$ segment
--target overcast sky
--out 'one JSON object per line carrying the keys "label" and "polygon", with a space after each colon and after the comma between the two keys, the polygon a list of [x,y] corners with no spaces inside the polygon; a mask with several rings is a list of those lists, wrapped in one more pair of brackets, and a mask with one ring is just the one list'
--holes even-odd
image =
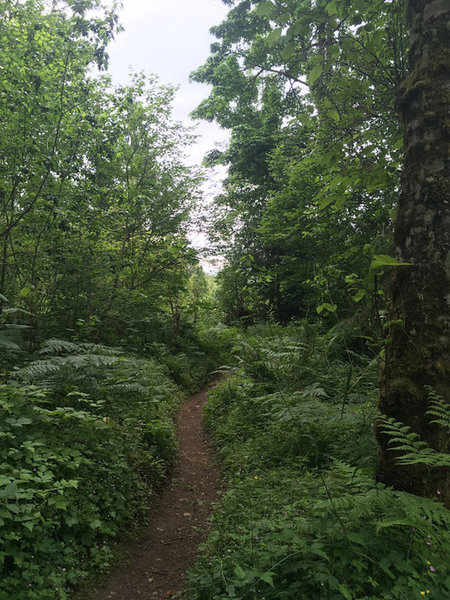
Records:
{"label": "overcast sky", "polygon": [[[180,86],[174,105],[174,117],[186,124],[190,123],[189,114],[208,94],[209,86],[188,82],[189,74],[204,63],[209,54],[209,47],[215,38],[209,34],[209,29],[223,20],[228,9],[220,0],[123,0],[123,8],[120,12],[120,21],[125,29],[109,47],[110,63],[110,72],[115,82],[120,84],[127,83],[130,70],[158,74],[161,83],[169,83]],[[203,137],[190,153],[190,162],[200,163],[205,153],[217,143],[226,139],[226,133],[216,125],[202,122],[197,132]]]}

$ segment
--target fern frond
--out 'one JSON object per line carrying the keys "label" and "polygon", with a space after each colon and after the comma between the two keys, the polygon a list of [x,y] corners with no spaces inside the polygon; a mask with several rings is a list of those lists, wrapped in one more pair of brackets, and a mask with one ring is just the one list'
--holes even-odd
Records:
{"label": "fern frond", "polygon": [[0,347],[5,348],[10,350],[19,351],[21,350],[20,346],[11,340],[1,332],[0,333]]}
{"label": "fern frond", "polygon": [[120,382],[118,383],[113,383],[108,385],[108,389],[112,389],[120,391],[124,393],[137,393],[143,396],[150,396],[150,389],[146,387],[137,382]]}
{"label": "fern frond", "polygon": [[64,369],[71,369],[78,370],[90,367],[98,367],[109,366],[116,362],[118,358],[114,356],[109,356],[89,354],[83,354],[79,355],[73,355],[61,357],[53,357],[46,360],[37,360],[31,363],[27,366],[17,371],[15,375],[22,379],[31,380],[41,379],[50,375],[54,375],[60,372]]}
{"label": "fern frond", "polygon": [[410,465],[422,464],[430,468],[437,467],[446,467],[450,466],[450,454],[438,451],[430,447],[425,441],[421,440],[420,435],[408,426],[392,418],[382,417],[378,420],[384,428],[380,431],[390,437],[388,444],[391,450],[404,453],[396,459],[397,464],[405,466]]}
{"label": "fern frond", "polygon": [[78,344],[64,340],[54,338],[44,341],[41,349],[38,354],[52,354],[60,352],[74,352],[80,348]]}
{"label": "fern frond", "polygon": [[320,385],[320,384],[316,382],[306,387],[303,391],[303,395],[307,397],[323,398],[327,398],[329,396],[328,395],[325,391]]}
{"label": "fern frond", "polygon": [[397,459],[397,463],[400,465],[411,465],[422,464],[431,468],[440,467],[450,467],[450,454],[438,452],[430,448],[426,448],[419,452],[407,453]]}
{"label": "fern frond", "polygon": [[431,423],[436,424],[444,428],[450,433],[450,403],[445,400],[440,396],[433,391],[430,387],[428,387],[429,397],[429,409],[426,414],[436,418],[430,421]]}
{"label": "fern frond", "polygon": [[106,346],[98,344],[83,342],[71,342],[67,340],[52,338],[43,342],[42,347],[38,354],[54,354],[58,353],[87,354],[95,354],[109,356],[116,356],[122,352],[120,348]]}

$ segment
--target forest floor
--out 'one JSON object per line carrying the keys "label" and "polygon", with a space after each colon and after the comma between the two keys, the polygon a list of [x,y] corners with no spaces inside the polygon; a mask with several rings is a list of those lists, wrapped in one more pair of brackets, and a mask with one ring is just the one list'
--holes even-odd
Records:
{"label": "forest floor", "polygon": [[169,483],[153,501],[150,524],[138,541],[127,543],[125,561],[92,596],[97,600],[165,600],[180,597],[184,586],[186,570],[193,564],[198,546],[204,540],[212,502],[216,499],[219,480],[219,470],[213,459],[206,435],[202,427],[202,411],[207,399],[207,388],[192,397],[182,405],[177,416],[177,436],[179,447],[179,456],[170,474]]}

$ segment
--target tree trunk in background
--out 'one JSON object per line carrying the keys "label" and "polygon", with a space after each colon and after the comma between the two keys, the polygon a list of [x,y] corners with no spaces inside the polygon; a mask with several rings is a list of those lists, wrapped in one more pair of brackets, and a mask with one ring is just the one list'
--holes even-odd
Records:
{"label": "tree trunk in background", "polygon": [[[380,383],[380,408],[382,413],[411,426],[431,447],[443,452],[449,452],[449,432],[429,423],[430,417],[424,415],[428,408],[427,385],[446,400],[450,401],[450,233],[449,142],[450,117],[448,113],[450,96],[448,25],[450,17],[450,2],[446,0],[409,0],[408,23],[411,40],[409,74],[401,87],[400,115],[404,128],[404,167],[394,239],[398,260],[413,263],[410,267],[399,267],[391,283],[390,324],[386,346],[386,355]],[[395,465],[395,454],[387,449],[387,438],[378,432],[379,452],[378,480],[399,489],[423,496],[441,497],[450,508],[450,468],[428,469],[420,465],[402,467]]]}

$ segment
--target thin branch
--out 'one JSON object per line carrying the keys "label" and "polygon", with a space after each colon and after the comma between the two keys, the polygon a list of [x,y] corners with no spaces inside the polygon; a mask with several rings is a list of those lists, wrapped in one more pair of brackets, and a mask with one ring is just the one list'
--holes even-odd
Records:
{"label": "thin branch", "polygon": [[0,237],[7,235],[31,210],[39,199],[47,181],[52,168],[51,161],[55,154],[61,128],[62,121],[64,116],[64,96],[67,80],[67,73],[69,60],[71,52],[71,44],[69,44],[67,55],[64,68],[64,75],[60,95],[60,113],[50,154],[47,160],[48,165],[47,170],[32,201],[30,203],[16,218],[12,220],[2,232],[0,232]]}

